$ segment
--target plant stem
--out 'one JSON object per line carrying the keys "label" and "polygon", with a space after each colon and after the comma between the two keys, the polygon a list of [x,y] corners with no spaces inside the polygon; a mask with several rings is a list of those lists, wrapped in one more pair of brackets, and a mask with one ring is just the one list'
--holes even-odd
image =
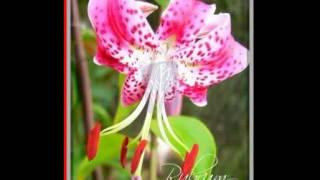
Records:
{"label": "plant stem", "polygon": [[157,137],[153,134],[151,132],[151,154],[150,171],[150,179],[153,180],[157,180],[157,176],[158,162],[157,157],[158,159],[157,154],[158,156],[157,151]]}
{"label": "plant stem", "polygon": [[91,92],[89,75],[87,62],[83,44],[81,37],[80,24],[80,20],[78,8],[78,1],[76,0],[72,0],[72,31],[73,37],[75,41],[74,45],[75,51],[75,59],[77,76],[80,93],[80,96],[82,100],[83,104],[83,109],[85,124],[85,130],[86,134],[88,133],[93,126],[94,122],[93,117]]}
{"label": "plant stem", "polygon": [[[75,41],[74,45],[75,51],[76,72],[77,72],[78,85],[80,93],[80,98],[82,99],[83,105],[84,122],[85,130],[85,137],[87,137],[90,130],[93,127],[94,123],[94,117],[92,109],[92,99],[91,92],[89,75],[87,62],[83,44],[81,37],[80,24],[80,18],[79,13],[78,2],[77,0],[73,0],[71,1],[72,15],[72,34]],[[103,180],[103,175],[101,167],[98,167],[95,171],[93,175],[96,180]]]}

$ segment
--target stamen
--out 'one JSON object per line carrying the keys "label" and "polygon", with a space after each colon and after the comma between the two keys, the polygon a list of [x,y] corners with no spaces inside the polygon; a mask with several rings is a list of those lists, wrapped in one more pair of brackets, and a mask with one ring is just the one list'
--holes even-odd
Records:
{"label": "stamen", "polygon": [[157,89],[153,88],[150,98],[149,102],[146,116],[143,128],[142,135],[142,139],[144,139],[148,137],[151,123],[154,107],[156,96],[156,90]]}
{"label": "stamen", "polygon": [[89,161],[93,159],[96,155],[98,149],[100,136],[99,133],[101,128],[101,124],[100,123],[96,123],[94,127],[90,130],[88,137],[87,146],[87,156]]}
{"label": "stamen", "polygon": [[[146,127],[150,127],[151,123],[152,117],[154,106],[156,90],[154,89],[152,92],[149,102],[148,108],[147,110],[147,114],[142,128],[138,135],[134,138],[130,144],[130,145],[135,143],[140,137],[145,138],[147,138],[146,132],[150,131],[148,130],[150,129]],[[143,133],[145,137],[142,137],[142,135]],[[148,114],[149,112],[149,116]]]}
{"label": "stamen", "polygon": [[145,140],[142,140],[136,149],[132,160],[131,167],[131,172],[132,174],[135,173],[135,172],[137,168],[141,158],[140,158],[147,144],[147,140],[143,139]]}
{"label": "stamen", "polygon": [[189,175],[193,167],[199,150],[199,146],[198,144],[194,144],[190,153],[187,152],[185,160],[182,166],[182,171],[181,175],[179,179],[180,180],[184,179],[187,175]]}
{"label": "stamen", "polygon": [[161,107],[162,105],[161,111],[163,119],[163,121],[165,125],[165,126],[169,132],[170,134],[174,139],[176,141],[187,151],[189,150],[185,144],[180,140],[174,132],[169,122],[168,118],[166,114],[164,103],[162,100]]}
{"label": "stamen", "polygon": [[161,99],[163,99],[163,95],[160,94],[160,92],[158,93],[157,110],[157,119],[158,125],[160,132],[161,135],[163,139],[174,151],[179,152],[175,147],[176,146],[173,146],[169,140],[169,138],[167,136],[163,125],[161,113],[161,109],[160,102],[161,104]]}
{"label": "stamen", "polygon": [[126,160],[127,150],[127,146],[129,142],[129,139],[130,138],[126,137],[125,138],[122,145],[121,150],[120,161],[123,168],[125,168]]}
{"label": "stamen", "polygon": [[[157,91],[155,87],[153,85],[153,87],[150,98],[148,106],[147,112],[144,123],[141,133],[141,138],[143,139],[147,139],[149,135],[150,127],[153,113],[156,96],[156,93]],[[139,175],[142,167],[143,162],[142,159],[144,158],[144,154],[143,152],[141,156],[140,154],[140,163],[136,166],[139,166],[135,169],[138,169],[138,174],[135,175]],[[151,80],[150,84],[154,83]]]}
{"label": "stamen", "polygon": [[158,74],[159,81],[157,85],[158,85],[158,89],[157,106],[157,121],[160,132],[161,135],[163,139],[174,151],[179,152],[175,147],[176,146],[173,146],[169,140],[169,139],[166,134],[164,126],[162,120],[161,112],[161,108],[165,108],[161,106],[162,101],[163,103],[164,98],[163,87],[164,89],[163,76],[163,71],[167,70],[162,68],[164,68],[164,67],[162,63],[160,64],[159,62],[157,71],[158,70],[157,74]]}

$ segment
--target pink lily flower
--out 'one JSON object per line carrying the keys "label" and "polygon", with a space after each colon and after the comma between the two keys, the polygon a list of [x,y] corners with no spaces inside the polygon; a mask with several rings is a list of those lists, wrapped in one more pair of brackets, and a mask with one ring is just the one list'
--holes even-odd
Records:
{"label": "pink lily flower", "polygon": [[[106,135],[120,131],[132,123],[142,111],[149,100],[146,117],[143,127],[136,139],[144,140],[148,138],[154,106],[157,106],[157,120],[160,131],[164,140],[175,149],[168,140],[167,132],[182,146],[188,151],[190,151],[175,134],[171,127],[166,114],[165,103],[172,100],[178,95],[186,95],[196,106],[205,106],[207,102],[207,88],[215,85],[239,73],[247,67],[247,49],[235,41],[231,33],[231,19],[228,13],[214,14],[216,8],[214,4],[209,5],[199,0],[171,0],[166,10],[162,13],[160,25],[155,33],[150,26],[146,18],[151,13],[156,10],[157,6],[139,0],[90,0],[88,7],[89,18],[97,37],[97,51],[93,61],[99,65],[107,66],[127,75],[121,94],[121,100],[124,105],[129,105],[140,102],[136,109],[125,119],[119,123],[100,131],[100,135]],[[135,175],[140,177],[140,171],[136,171]],[[142,169],[138,167],[134,169]]]}

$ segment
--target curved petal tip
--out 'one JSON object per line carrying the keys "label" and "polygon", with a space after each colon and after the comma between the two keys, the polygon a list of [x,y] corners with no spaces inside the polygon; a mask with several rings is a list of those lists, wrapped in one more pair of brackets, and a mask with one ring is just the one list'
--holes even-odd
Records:
{"label": "curved petal tip", "polygon": [[207,104],[207,100],[202,100],[204,101],[192,101],[195,105],[201,107],[205,107]]}

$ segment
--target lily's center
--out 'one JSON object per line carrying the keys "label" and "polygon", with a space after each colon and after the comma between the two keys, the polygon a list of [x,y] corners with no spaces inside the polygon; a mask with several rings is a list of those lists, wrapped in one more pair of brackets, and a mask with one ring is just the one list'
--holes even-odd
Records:
{"label": "lily's center", "polygon": [[172,61],[170,60],[169,55],[169,48],[165,43],[156,54],[155,52],[154,58],[151,64],[151,74],[150,76],[149,83],[151,83],[153,88],[164,98],[166,97],[167,101],[174,97],[174,91],[176,83],[176,68],[177,70],[176,64]]}

